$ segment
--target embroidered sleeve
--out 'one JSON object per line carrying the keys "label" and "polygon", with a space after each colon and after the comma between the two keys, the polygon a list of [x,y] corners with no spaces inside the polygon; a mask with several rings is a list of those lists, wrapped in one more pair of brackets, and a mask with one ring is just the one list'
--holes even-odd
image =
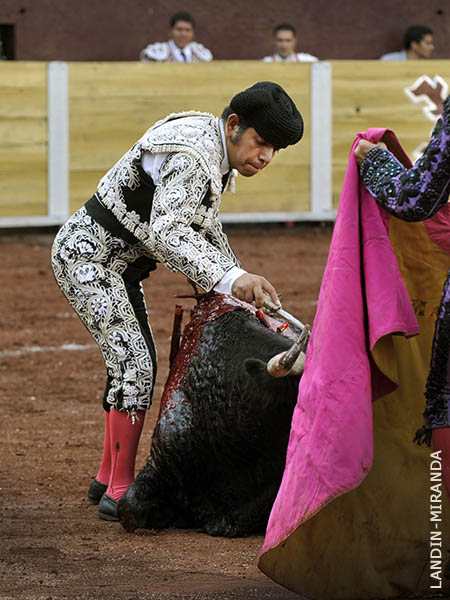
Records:
{"label": "embroidered sleeve", "polygon": [[308,53],[303,53],[301,52],[296,54],[298,62],[318,62],[318,58]]}
{"label": "embroidered sleeve", "polygon": [[200,43],[196,42],[192,42],[191,45],[192,53],[197,57],[199,61],[204,62],[209,62],[213,60],[213,56],[210,50]]}
{"label": "embroidered sleeve", "polygon": [[166,41],[159,43],[154,43],[147,46],[140,54],[140,61],[144,62],[148,62],[152,61],[161,62],[167,61],[169,54],[169,47]]}
{"label": "embroidered sleeve", "polygon": [[239,267],[241,266],[239,261],[233,251],[229,243],[228,239],[226,235],[223,231],[222,225],[217,214],[217,218],[213,220],[213,222],[208,232],[207,237],[208,240],[225,255],[229,257],[233,262],[234,266]]}
{"label": "embroidered sleeve", "polygon": [[450,345],[450,273],[445,283],[440,305],[433,342],[432,354],[429,374],[426,385],[426,391],[425,395],[427,400],[425,414],[425,427],[429,429],[450,426],[449,399],[447,391],[447,380],[449,372],[448,364]]}
{"label": "embroidered sleeve", "polygon": [[390,213],[406,221],[422,221],[434,215],[448,200],[450,189],[450,95],[444,102],[444,112],[435,127],[430,141],[423,155],[412,168],[407,169],[389,152],[378,147],[372,148],[368,153],[360,168],[362,178],[368,190],[380,205]]}
{"label": "embroidered sleeve", "polygon": [[208,241],[190,225],[201,208],[201,204],[209,185],[208,175],[201,169],[193,156],[182,152],[169,154],[160,171],[160,181],[156,188],[154,196],[150,224],[153,240],[153,255],[172,270],[180,272],[209,292],[213,287],[235,263],[233,259]]}

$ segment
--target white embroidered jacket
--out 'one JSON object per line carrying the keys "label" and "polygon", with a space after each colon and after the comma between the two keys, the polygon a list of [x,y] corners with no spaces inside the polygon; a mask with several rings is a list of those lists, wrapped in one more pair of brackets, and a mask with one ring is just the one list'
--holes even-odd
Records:
{"label": "white embroidered jacket", "polygon": [[293,52],[283,59],[279,54],[275,54],[267,56],[262,59],[265,62],[317,62],[318,58],[308,53],[302,53],[304,52],[296,53]]}
{"label": "white embroidered jacket", "polygon": [[[114,214],[121,224],[146,246],[149,256],[163,263],[171,269],[182,273],[207,291],[211,290],[218,281],[234,266],[240,266],[229,244],[219,219],[219,207],[222,190],[222,178],[220,167],[224,153],[219,126],[219,119],[210,114],[191,111],[171,115],[153,125],[136,143],[106,174],[100,181],[96,195],[100,202]],[[136,211],[131,209],[127,203],[130,193],[142,194],[142,170],[139,166],[144,151],[169,154],[160,169],[160,178],[152,197],[143,197],[151,208],[149,222]]]}
{"label": "white embroidered jacket", "polygon": [[[158,62],[182,62],[181,58],[177,57],[176,53],[172,47],[170,42],[156,42],[149,45],[140,52],[140,61],[147,62],[153,61]],[[190,62],[210,62],[213,58],[211,51],[199,42],[193,41],[188,45],[191,58]]]}

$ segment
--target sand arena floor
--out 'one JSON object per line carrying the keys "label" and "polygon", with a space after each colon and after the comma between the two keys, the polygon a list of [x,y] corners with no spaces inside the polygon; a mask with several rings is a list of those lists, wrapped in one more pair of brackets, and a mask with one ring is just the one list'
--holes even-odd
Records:
{"label": "sand arena floor", "polygon": [[[102,358],[84,327],[72,311],[54,282],[49,259],[53,233],[14,233],[3,231],[0,235],[1,264],[0,325],[0,378],[2,459],[0,463],[0,600],[93,599],[97,600],[198,599],[260,599],[293,600],[301,597],[271,582],[256,568],[256,560],[263,541],[262,536],[233,539],[213,538],[194,530],[140,531],[128,535],[119,524],[101,521],[86,496],[87,488],[97,469],[102,447],[103,417],[101,402],[105,376]],[[265,275],[283,295],[284,308],[306,323],[312,323],[332,230],[330,226],[301,225],[293,227],[276,226],[248,229],[228,228],[231,244],[247,270]],[[144,284],[159,356],[159,368],[154,404],[146,420],[137,459],[138,470],[146,462],[162,389],[167,376],[169,346],[174,308],[177,301],[189,310],[193,300],[175,300],[174,295],[192,292],[185,278],[160,266]]]}

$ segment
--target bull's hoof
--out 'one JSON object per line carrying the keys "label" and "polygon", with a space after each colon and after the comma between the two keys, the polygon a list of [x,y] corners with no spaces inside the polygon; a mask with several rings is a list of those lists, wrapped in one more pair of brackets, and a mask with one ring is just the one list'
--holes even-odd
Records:
{"label": "bull's hoof", "polygon": [[111,498],[105,493],[104,493],[99,503],[98,508],[98,514],[101,519],[109,521],[119,521],[118,512],[118,502]]}
{"label": "bull's hoof", "polygon": [[239,534],[235,524],[231,522],[223,516],[215,518],[217,519],[210,521],[204,525],[204,530],[208,535],[216,537],[237,537]]}
{"label": "bull's hoof", "polygon": [[146,524],[147,520],[145,511],[143,508],[143,503],[138,503],[135,498],[133,485],[129,489],[120,500],[118,506],[118,517],[123,528],[129,533],[134,533],[135,530],[139,528],[146,528]]}
{"label": "bull's hoof", "polygon": [[119,501],[118,514],[119,520],[121,525],[126,532],[130,533],[134,533],[136,529],[137,529],[141,526],[134,517],[133,513],[128,510],[128,507]]}

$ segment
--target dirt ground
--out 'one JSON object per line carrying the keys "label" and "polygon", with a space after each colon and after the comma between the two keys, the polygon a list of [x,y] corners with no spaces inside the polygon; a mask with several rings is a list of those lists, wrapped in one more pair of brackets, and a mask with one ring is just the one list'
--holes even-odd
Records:
{"label": "dirt ground", "polygon": [[[109,523],[99,519],[95,507],[88,502],[86,492],[91,479],[96,473],[101,454],[103,431],[103,413],[101,403],[105,374],[100,353],[56,286],[48,259],[54,232],[23,234],[2,231],[0,235],[1,271],[0,315],[0,378],[2,454],[0,464],[0,599],[5,600],[96,599],[100,600],[201,599],[262,599],[293,600],[301,597],[272,582],[257,569],[256,563],[263,536],[234,539],[213,538],[194,530],[140,531],[136,534],[127,534],[118,523]],[[284,307],[304,322],[312,322],[331,235],[331,226],[299,225],[294,227],[276,226],[243,230],[237,227],[227,229],[232,245],[247,270],[265,275],[284,296]],[[174,295],[191,291],[184,278],[160,266],[144,284],[159,355],[159,370],[154,405],[148,415],[141,440],[137,462],[138,470],[146,462],[162,389],[167,375],[169,345],[174,307],[177,302],[189,308],[193,301],[174,299]]]}

